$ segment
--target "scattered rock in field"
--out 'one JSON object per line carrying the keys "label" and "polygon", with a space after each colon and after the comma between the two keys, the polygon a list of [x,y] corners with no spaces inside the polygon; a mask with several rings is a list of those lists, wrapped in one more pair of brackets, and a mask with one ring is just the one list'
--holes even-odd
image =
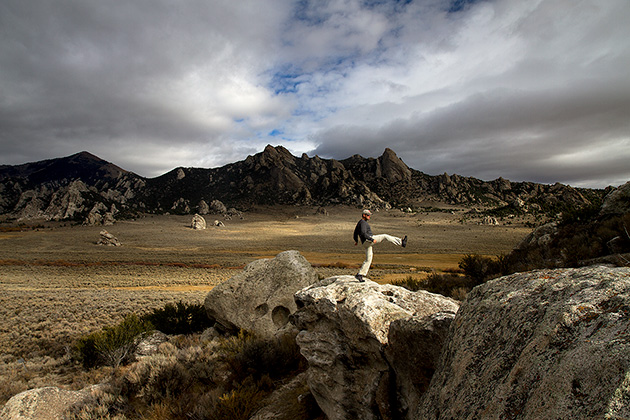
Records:
{"label": "scattered rock in field", "polygon": [[449,338],[430,386],[420,403],[417,418],[430,420],[471,418],[518,419],[630,419],[630,269],[598,266],[578,269],[543,270],[507,276],[474,288],[462,305],[452,325]]}
{"label": "scattered rock in field", "polygon": [[213,224],[214,226],[219,227],[225,227],[225,225],[222,221],[216,220],[215,220]]}
{"label": "scattered rock in field", "polygon": [[152,355],[157,353],[159,345],[163,343],[168,341],[168,336],[160,331],[153,331],[152,333],[145,337],[140,340],[137,345],[134,355],[136,359]]}
{"label": "scattered rock in field", "polygon": [[[299,309],[290,320],[300,331],[296,340],[302,353],[308,362],[308,384],[319,406],[330,420],[392,418],[390,403],[406,396],[402,394],[396,396],[395,378],[390,375],[392,368],[384,355],[387,347],[392,344],[391,354],[431,354],[431,359],[424,362],[417,371],[408,372],[408,382],[428,382],[426,366],[433,367],[449,328],[432,329],[442,338],[431,340],[426,332],[421,343],[435,348],[428,349],[416,349],[416,343],[398,337],[422,336],[408,331],[409,324],[399,326],[393,340],[390,344],[391,325],[400,320],[420,319],[439,312],[450,311],[452,317],[459,307],[458,303],[451,299],[424,291],[412,292],[406,289],[388,284],[380,285],[371,281],[360,283],[352,276],[338,276],[323,280],[296,293],[295,298]],[[397,368],[406,366],[402,360],[394,364]],[[408,406],[412,401],[396,404]],[[431,329],[423,323],[422,329]],[[411,378],[416,373],[420,378]]]}
{"label": "scattered rock in field", "polygon": [[107,230],[102,230],[100,233],[100,238],[97,243],[97,245],[108,246],[115,246],[117,247],[122,245],[120,241],[112,234],[106,231]]}
{"label": "scattered rock in field", "polygon": [[198,214],[195,214],[192,219],[191,226],[193,229],[198,230],[202,230],[206,229],[206,222],[204,218]]}
{"label": "scattered rock in field", "polygon": [[327,216],[329,215],[329,213],[327,209],[323,207],[319,207],[316,211],[316,214]]}
{"label": "scattered rock in field", "polygon": [[316,282],[318,277],[316,272],[308,261],[297,251],[286,251],[279,254],[274,258],[257,260],[247,265],[243,271],[213,288],[208,294],[205,300],[205,308],[210,318],[215,319],[219,327],[229,331],[248,330],[265,337],[271,337],[286,327],[289,322],[289,317],[297,308],[293,295],[299,290]]}
{"label": "scattered rock in field", "polygon": [[482,220],[482,224],[485,225],[499,225],[499,223],[498,221],[495,217],[487,216]]}

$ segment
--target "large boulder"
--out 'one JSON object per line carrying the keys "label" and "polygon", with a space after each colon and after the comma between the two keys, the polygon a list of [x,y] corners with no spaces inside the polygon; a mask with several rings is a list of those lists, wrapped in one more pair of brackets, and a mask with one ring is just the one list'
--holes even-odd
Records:
{"label": "large boulder", "polygon": [[218,323],[224,329],[234,331],[242,329],[254,332],[265,337],[270,337],[286,327],[289,321],[289,316],[297,310],[293,296],[297,291],[314,283],[318,280],[317,274],[309,262],[297,251],[286,251],[279,254],[274,259],[261,259],[248,264],[243,271],[215,287],[209,292],[205,300],[205,307],[208,315]]}
{"label": "large boulder", "polygon": [[92,400],[92,393],[100,387],[96,385],[84,389],[80,391],[73,391],[65,390],[55,387],[47,387],[28,390],[14,396],[6,403],[0,414],[0,419],[5,420],[61,420],[66,418],[65,415],[73,406]]}
{"label": "large boulder", "polygon": [[[449,311],[453,314],[458,310],[458,303],[451,299],[424,291],[414,292],[392,285],[380,285],[369,280],[360,284],[353,276],[339,276],[326,279],[298,292],[295,296],[299,309],[292,317],[292,322],[300,331],[296,339],[302,353],[308,362],[308,384],[318,404],[330,420],[353,419],[369,420],[392,417],[391,401],[397,399],[395,382],[396,378],[389,375],[391,367],[383,354],[389,343],[390,325],[398,321],[429,316],[439,312]],[[405,354],[417,344],[397,341],[392,354]],[[441,346],[442,340],[436,340],[431,346]],[[402,351],[401,346],[407,346],[407,352]],[[432,354],[436,351],[426,351]]]}
{"label": "large boulder", "polygon": [[507,276],[487,283],[474,289],[461,307],[453,324],[436,373],[419,406],[418,419],[605,419],[630,419],[630,303],[630,269],[600,267],[575,269],[544,270]]}

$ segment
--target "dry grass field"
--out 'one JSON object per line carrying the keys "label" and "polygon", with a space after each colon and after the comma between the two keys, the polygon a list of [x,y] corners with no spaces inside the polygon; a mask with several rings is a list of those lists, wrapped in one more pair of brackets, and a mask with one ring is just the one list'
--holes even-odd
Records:
{"label": "dry grass field", "polygon": [[[10,224],[0,224],[0,343],[0,406],[12,395],[28,388],[52,385],[76,389],[98,380],[99,372],[85,373],[69,361],[69,348],[78,336],[118,322],[129,312],[143,313],[171,302],[201,303],[210,288],[235,274],[246,264],[256,259],[273,257],[280,252],[292,249],[300,251],[323,277],[338,274],[354,274],[363,259],[363,248],[354,246],[351,233],[360,216],[360,210],[343,207],[328,208],[329,215],[316,214],[316,208],[256,208],[242,217],[225,220],[220,216],[207,215],[208,229],[198,231],[190,228],[191,216],[149,216],[132,221],[122,221],[104,228],[123,242],[121,247],[96,246],[102,227],[76,226],[66,223],[43,223],[37,227],[12,228]],[[395,210],[375,213],[371,220],[372,232],[409,236],[408,248],[402,249],[387,243],[377,246],[370,278],[382,282],[433,271],[456,269],[462,256],[471,253],[492,256],[508,252],[531,231],[522,220],[503,221],[500,226],[481,226],[476,219],[466,219],[463,209],[454,208],[447,211],[435,211],[410,214]],[[224,227],[211,226],[215,219],[223,221]]]}

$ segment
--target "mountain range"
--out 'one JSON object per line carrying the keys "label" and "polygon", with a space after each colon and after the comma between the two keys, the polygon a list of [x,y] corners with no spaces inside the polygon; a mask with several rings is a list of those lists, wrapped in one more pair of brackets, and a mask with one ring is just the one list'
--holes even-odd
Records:
{"label": "mountain range", "polygon": [[599,203],[608,190],[576,188],[558,183],[551,185],[529,182],[512,182],[502,178],[486,181],[454,174],[430,175],[409,167],[389,148],[379,158],[366,158],[356,155],[343,160],[326,159],[304,155],[297,157],[281,146],[274,147],[269,145],[262,152],[249,156],[245,160],[212,169],[179,167],[156,178],[145,178],[86,152],[66,157],[19,165],[0,165],[0,213],[11,219],[26,219],[69,220],[98,223],[115,218],[133,217],[140,213],[163,213],[188,214],[228,207],[243,210],[262,205],[278,205],[328,206],[338,204],[375,208],[408,207],[412,209],[439,203],[494,208],[508,208],[515,212],[526,211],[553,214],[569,208],[577,208]]}

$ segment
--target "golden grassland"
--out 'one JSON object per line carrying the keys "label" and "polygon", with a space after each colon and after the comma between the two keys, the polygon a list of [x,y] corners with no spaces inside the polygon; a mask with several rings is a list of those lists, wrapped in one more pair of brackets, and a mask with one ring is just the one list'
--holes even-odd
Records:
{"label": "golden grassland", "polygon": [[[121,221],[112,226],[100,227],[45,222],[31,226],[4,223],[0,225],[0,333],[0,405],[17,392],[30,388],[52,385],[76,389],[99,380],[104,370],[85,372],[72,361],[69,353],[73,342],[80,336],[118,322],[128,313],[144,313],[173,302],[201,303],[210,289],[237,273],[249,262],[262,258],[272,258],[280,252],[292,249],[300,251],[322,277],[340,274],[354,274],[363,259],[363,247],[353,245],[352,232],[360,214],[360,210],[343,207],[328,208],[329,215],[316,214],[315,208],[271,207],[257,209],[244,213],[244,217],[225,220],[220,216],[205,216],[209,226],[217,218],[226,225],[199,231],[190,228],[191,216],[149,216],[131,221]],[[465,209],[453,208],[445,212],[428,211],[410,214],[395,210],[378,212],[371,219],[373,232],[410,237],[407,249],[401,249],[389,244],[377,245],[370,277],[378,282],[387,282],[409,276],[421,276],[433,271],[455,270],[464,254],[496,255],[508,252],[532,230],[525,225],[526,220],[506,220],[499,226],[484,226],[464,215]],[[119,247],[106,247],[95,245],[103,228],[115,235],[123,244]]]}

